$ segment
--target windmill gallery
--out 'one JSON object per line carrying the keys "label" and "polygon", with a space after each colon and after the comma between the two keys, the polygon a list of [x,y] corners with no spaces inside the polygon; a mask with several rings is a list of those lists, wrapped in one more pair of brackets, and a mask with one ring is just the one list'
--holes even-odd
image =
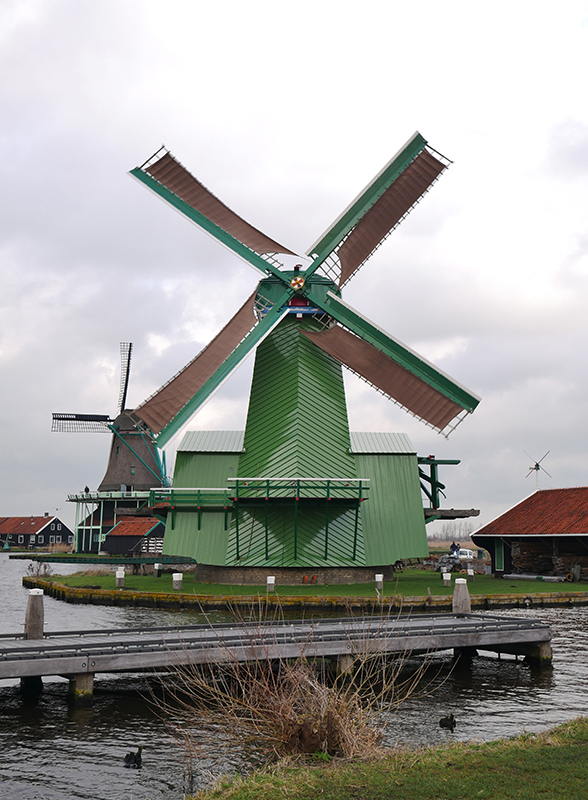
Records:
{"label": "windmill gallery", "polygon": [[[438,464],[460,463],[418,456],[406,434],[350,432],[342,373],[343,365],[398,405],[445,435],[478,406],[479,398],[371,322],[342,299],[342,289],[438,179],[450,162],[430,147],[418,132],[410,139],[307,252],[302,264],[291,265],[298,255],[259,231],[219,201],[164,148],[130,174],[262,274],[259,284],[224,328],[190,363],[136,409],[124,408],[130,358],[123,358],[123,385],[117,418],[70,414],[54,414],[54,429],[83,430],[90,424],[113,434],[108,468],[97,492],[69,496],[78,506],[76,533],[78,550],[98,551],[121,518],[151,517],[166,523],[162,554],[194,559],[198,579],[259,583],[270,570],[281,582],[298,582],[311,570],[319,581],[348,582],[373,577],[374,569],[388,576],[397,560],[427,556],[426,520],[473,515],[477,511],[439,508],[443,487],[438,478]],[[254,349],[256,353],[245,431],[187,431],[178,449],[172,485],[167,485],[163,448]]]}

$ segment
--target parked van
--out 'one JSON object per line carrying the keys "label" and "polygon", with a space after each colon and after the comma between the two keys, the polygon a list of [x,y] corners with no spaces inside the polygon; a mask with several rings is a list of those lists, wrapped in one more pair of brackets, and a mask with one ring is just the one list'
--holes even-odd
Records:
{"label": "parked van", "polygon": [[468,560],[477,558],[476,557],[476,555],[474,551],[470,549],[461,548],[459,554],[459,558],[463,560]]}

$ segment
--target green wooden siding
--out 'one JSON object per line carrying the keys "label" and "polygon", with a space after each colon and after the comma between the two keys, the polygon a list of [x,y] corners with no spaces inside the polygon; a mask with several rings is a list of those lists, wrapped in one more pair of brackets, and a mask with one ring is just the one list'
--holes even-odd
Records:
{"label": "green wooden siding", "polygon": [[354,565],[361,566],[365,564],[365,558],[360,514],[357,530],[356,555],[353,559],[356,512],[355,507],[329,505],[327,559],[325,553],[327,521],[326,501],[312,500],[304,504],[300,502],[294,530],[294,511],[292,502],[268,506],[266,531],[266,512],[263,504],[252,509],[239,510],[239,559],[237,559],[237,528],[234,520],[232,525],[226,564],[318,567]]}
{"label": "green wooden siding", "polygon": [[226,487],[228,479],[236,477],[239,457],[238,453],[209,453],[177,452],[173,483],[174,488],[212,487],[217,488]]}
{"label": "green wooden siding", "polygon": [[366,564],[371,565],[386,565],[404,558],[419,558],[428,556],[428,549],[416,455],[378,454],[355,454],[358,476],[370,479],[370,499],[362,505]]}
{"label": "green wooden siding", "polygon": [[239,477],[355,477],[355,463],[350,451],[350,438],[341,365],[314,345],[300,333],[300,328],[316,329],[316,323],[287,317],[260,346],[257,351],[244,442],[245,452],[239,460]]}
{"label": "green wooden siding", "polygon": [[[218,565],[225,564],[229,537],[230,523],[233,514],[229,514],[228,530],[225,530],[225,513],[221,509],[212,511],[202,511],[200,518],[200,529],[198,529],[198,513],[194,510],[178,511],[168,517],[163,548],[163,555],[180,555],[193,557],[200,563]],[[173,488],[208,487],[223,487],[227,485],[227,480],[236,474],[239,456],[235,453],[206,453],[178,452],[174,472]]]}
{"label": "green wooden siding", "polygon": [[[350,438],[341,365],[314,345],[299,332],[301,328],[317,330],[317,323],[312,320],[299,320],[291,316],[283,320],[257,351],[244,442],[245,451],[239,459],[238,477],[295,478],[355,478],[355,460],[350,451]],[[331,503],[328,521],[325,500],[295,503],[290,501],[282,505],[269,505],[267,513],[263,504],[254,510],[240,508],[238,521],[233,519],[227,563],[303,566],[364,564],[361,521],[356,525],[355,507],[338,508]],[[325,530],[328,526],[327,560],[325,558]]]}

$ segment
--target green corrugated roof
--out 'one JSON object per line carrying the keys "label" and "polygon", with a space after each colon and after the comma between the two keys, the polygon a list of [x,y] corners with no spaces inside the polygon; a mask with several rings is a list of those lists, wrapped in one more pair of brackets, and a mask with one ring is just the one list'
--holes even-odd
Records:
{"label": "green corrugated roof", "polygon": [[241,453],[243,449],[244,431],[187,431],[184,436],[178,449],[178,452]]}
{"label": "green corrugated roof", "polygon": [[416,450],[408,436],[404,433],[384,432],[351,432],[351,451],[355,454],[416,454]]}
{"label": "green corrugated roof", "polygon": [[[188,431],[184,435],[177,452],[226,453],[241,453],[243,449],[244,431]],[[364,453],[415,454],[416,450],[408,436],[404,433],[388,432],[351,432],[351,452],[355,454]]]}

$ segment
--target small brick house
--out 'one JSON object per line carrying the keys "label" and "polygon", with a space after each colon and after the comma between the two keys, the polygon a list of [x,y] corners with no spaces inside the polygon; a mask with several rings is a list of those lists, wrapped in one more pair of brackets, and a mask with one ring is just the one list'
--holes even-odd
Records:
{"label": "small brick house", "polygon": [[571,575],[573,568],[579,568],[582,576],[588,576],[588,486],[575,488],[539,490],[470,536],[475,544],[489,551],[492,559],[492,570],[494,574],[523,573],[542,575]]}
{"label": "small brick house", "polygon": [[0,547],[21,549],[36,548],[43,548],[59,544],[72,545],[74,540],[74,534],[59,518],[46,514],[42,516],[18,517],[0,517]]}

